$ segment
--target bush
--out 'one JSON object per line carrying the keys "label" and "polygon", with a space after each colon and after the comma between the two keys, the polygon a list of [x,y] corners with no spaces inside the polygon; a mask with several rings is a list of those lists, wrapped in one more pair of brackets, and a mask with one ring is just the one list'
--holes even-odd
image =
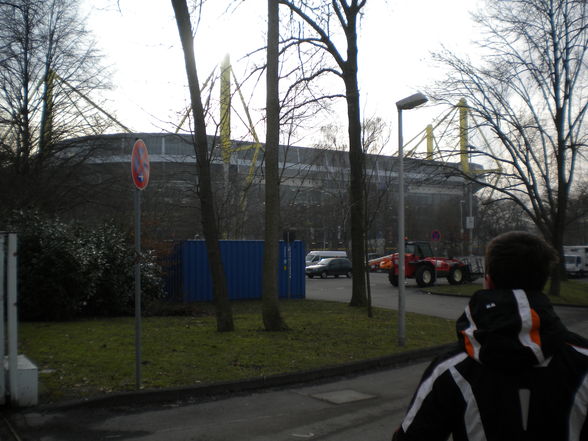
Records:
{"label": "bush", "polygon": [[[105,224],[95,229],[44,218],[35,213],[15,213],[9,222],[10,229],[18,233],[19,316],[25,320],[68,320],[82,317],[128,315],[134,313],[134,271],[135,253],[129,237],[111,224]],[[163,296],[161,273],[153,253],[145,252],[141,264],[143,305]]]}

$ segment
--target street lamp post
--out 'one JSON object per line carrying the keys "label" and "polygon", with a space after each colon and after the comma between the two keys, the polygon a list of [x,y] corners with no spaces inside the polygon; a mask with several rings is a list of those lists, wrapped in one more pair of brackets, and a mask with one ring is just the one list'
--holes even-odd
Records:
{"label": "street lamp post", "polygon": [[461,252],[462,257],[464,254],[464,238],[463,217],[463,207],[465,202],[464,200],[460,200],[460,216],[459,220],[460,226],[460,234]]}
{"label": "street lamp post", "polygon": [[427,102],[428,98],[423,94],[419,92],[396,102],[398,114],[398,141],[399,145],[398,156],[398,189],[399,193],[398,200],[398,251],[399,255],[398,272],[398,290],[399,294],[398,307],[398,346],[404,346],[406,341],[405,332],[405,246],[404,183],[403,143],[402,128],[402,111],[412,109]]}

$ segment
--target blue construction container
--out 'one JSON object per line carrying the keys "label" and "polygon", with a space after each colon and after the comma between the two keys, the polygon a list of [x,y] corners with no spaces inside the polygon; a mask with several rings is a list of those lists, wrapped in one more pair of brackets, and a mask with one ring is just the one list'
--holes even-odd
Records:
{"label": "blue construction container", "polygon": [[[167,263],[166,286],[170,299],[187,302],[212,300],[212,280],[209,268],[206,243],[202,240],[188,240],[177,243]],[[264,241],[227,241],[220,241],[221,254],[229,293],[230,300],[247,299],[260,299],[262,290]],[[305,247],[303,241],[295,241],[290,243],[280,242],[280,260],[276,269],[279,274],[279,298],[305,299]]]}

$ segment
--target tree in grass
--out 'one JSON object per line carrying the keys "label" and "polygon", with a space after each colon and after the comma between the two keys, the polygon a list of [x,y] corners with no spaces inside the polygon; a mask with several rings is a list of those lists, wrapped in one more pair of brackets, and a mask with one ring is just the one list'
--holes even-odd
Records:
{"label": "tree in grass", "polygon": [[212,277],[214,301],[216,308],[217,330],[221,332],[234,331],[234,326],[231,304],[230,304],[227,285],[224,273],[220,250],[218,224],[215,208],[211,176],[210,159],[210,152],[208,146],[204,109],[202,101],[194,51],[194,35],[192,30],[191,17],[185,0],[172,0],[177,26],[183,50],[191,102],[191,108],[194,124],[193,143],[197,162],[199,188],[198,195],[200,202],[202,225],[204,237],[206,241],[209,263]]}
{"label": "tree in grass", "polygon": [[480,185],[493,189],[496,199],[510,200],[519,207],[560,254],[560,266],[555,268],[551,279],[550,294],[559,295],[560,279],[565,278],[563,243],[570,204],[570,193],[573,189],[578,165],[588,152],[585,120],[588,109],[588,67],[586,54],[588,50],[588,5],[585,1],[571,0],[489,0],[486,7],[475,18],[485,31],[485,38],[480,44],[482,58],[476,62],[447,51],[436,54],[436,59],[449,69],[449,76],[431,93],[439,100],[453,103],[465,96],[475,125],[486,133],[493,150],[473,144],[468,147],[477,160],[493,164],[493,171],[468,177]]}

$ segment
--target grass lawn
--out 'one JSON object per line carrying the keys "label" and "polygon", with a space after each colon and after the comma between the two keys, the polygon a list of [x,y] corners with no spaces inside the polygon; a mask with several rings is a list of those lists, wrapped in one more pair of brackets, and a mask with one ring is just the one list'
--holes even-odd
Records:
{"label": "grass lawn", "polygon": [[[262,330],[260,301],[233,302],[233,312],[237,331],[232,333],[218,333],[211,305],[198,305],[192,315],[178,316],[147,317],[143,319],[142,348],[142,370],[143,384],[146,389],[197,385],[202,383],[241,379],[310,369],[392,354],[403,351],[446,343],[454,340],[454,321],[407,313],[407,347],[396,347],[396,311],[374,309],[374,317],[368,319],[366,309],[352,308],[342,303],[301,300],[281,301],[281,310],[291,330],[286,332],[268,333]],[[20,327],[20,350],[36,363],[40,372],[40,403],[46,403],[135,389],[134,318],[125,317],[67,322],[21,322]]]}
{"label": "grass lawn", "polygon": [[[549,296],[550,299],[553,304],[562,305],[579,305],[588,306],[588,283],[575,280],[569,280],[562,283],[559,297]],[[473,284],[435,286],[428,289],[434,293],[470,296],[476,291],[482,289],[481,283],[471,283]],[[544,292],[548,291],[547,286]]]}

